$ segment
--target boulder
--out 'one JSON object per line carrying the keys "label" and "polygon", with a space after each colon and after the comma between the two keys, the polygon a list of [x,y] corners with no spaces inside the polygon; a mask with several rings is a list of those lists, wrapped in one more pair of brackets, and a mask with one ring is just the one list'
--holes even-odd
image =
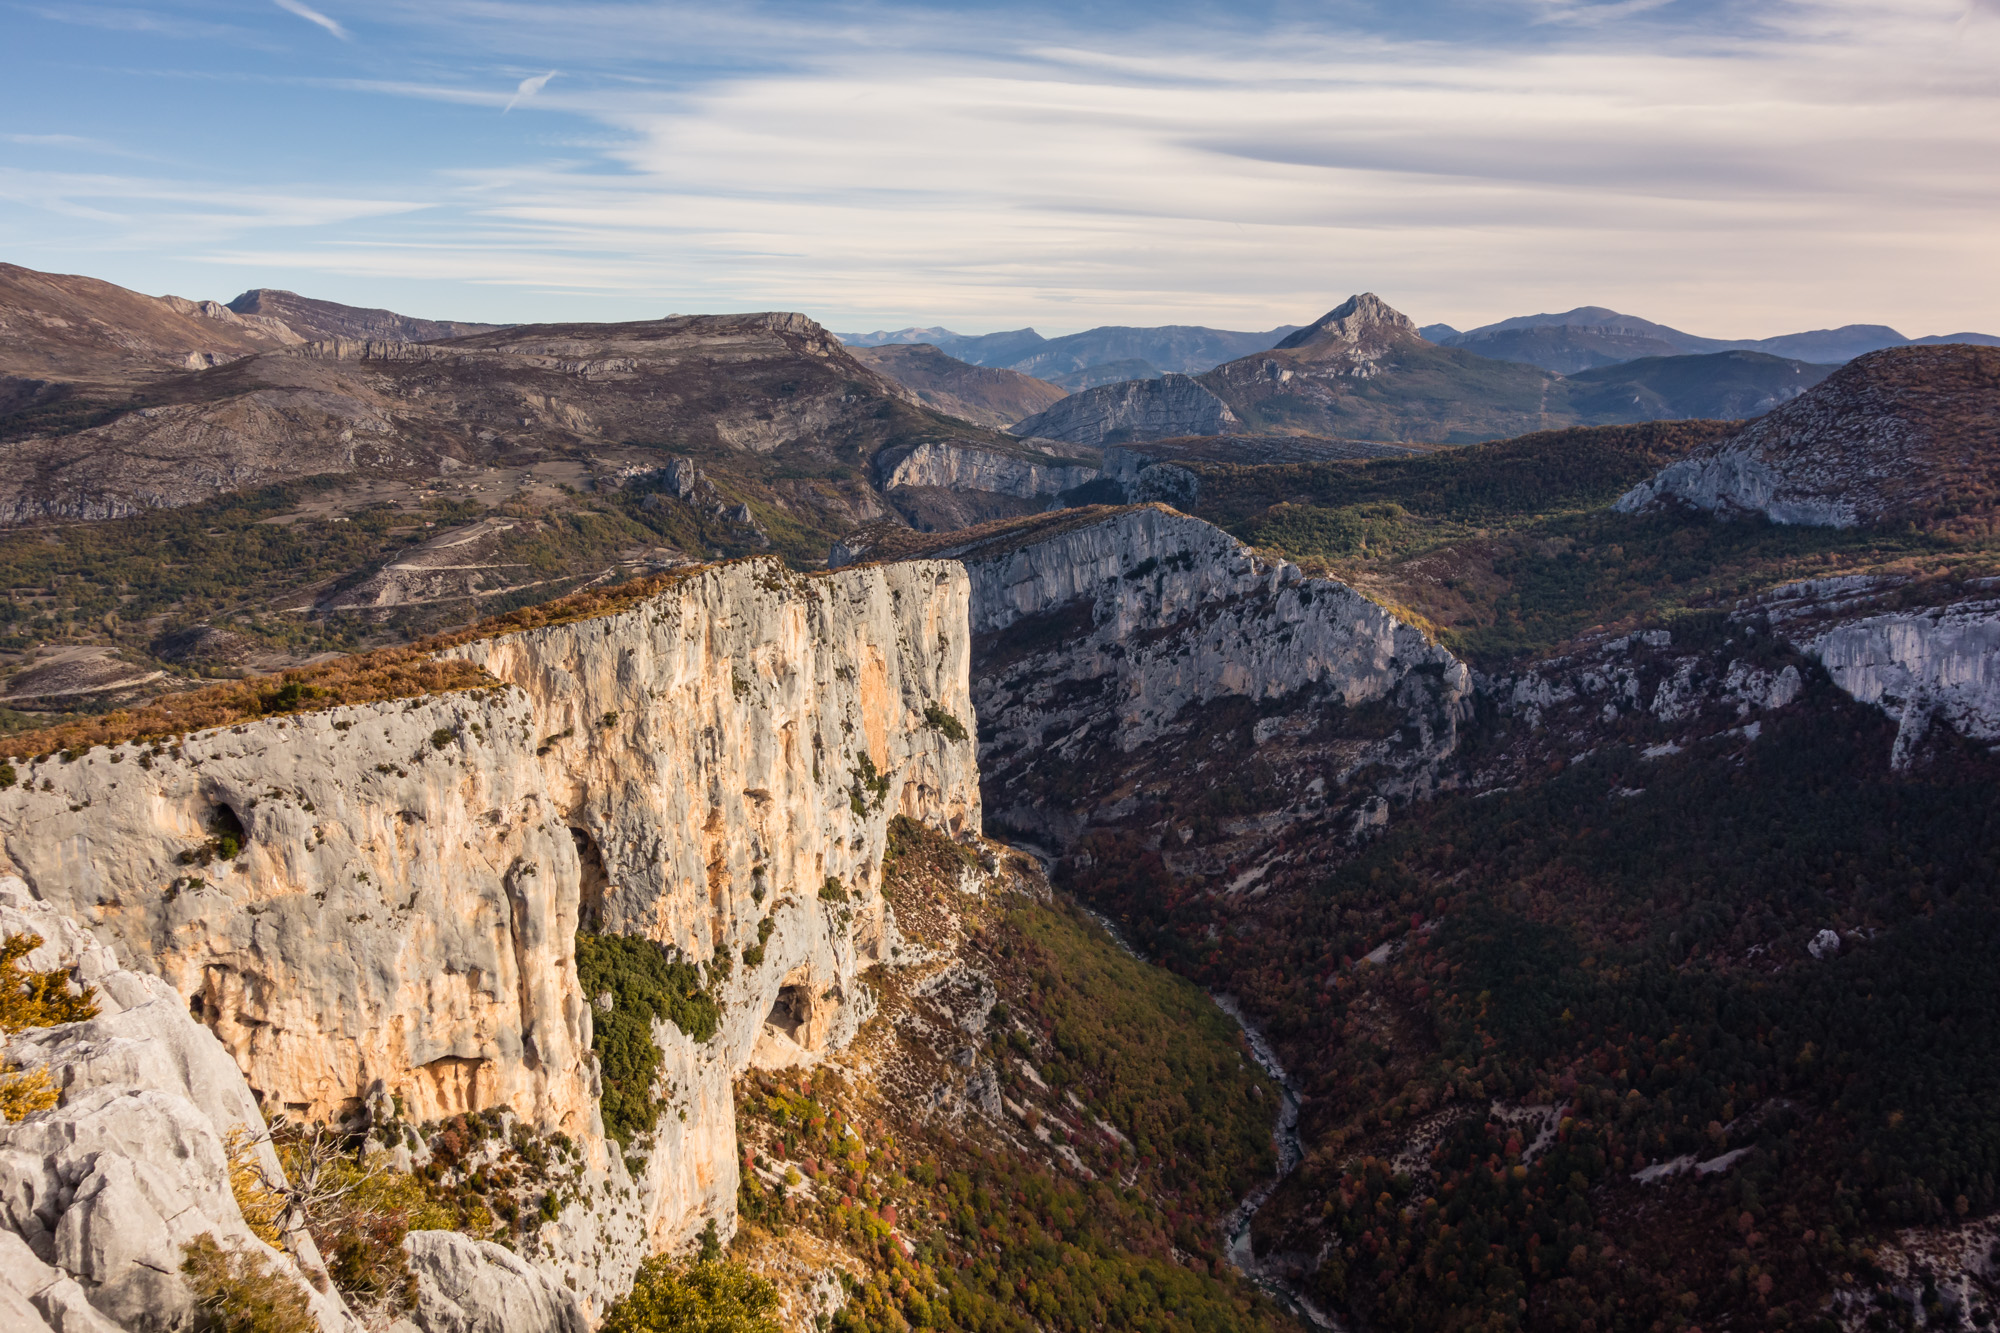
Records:
{"label": "boulder", "polygon": [[412,1231],[404,1242],[418,1280],[418,1303],[414,1321],[427,1333],[589,1333],[591,1323],[577,1297],[505,1248],[449,1231]]}

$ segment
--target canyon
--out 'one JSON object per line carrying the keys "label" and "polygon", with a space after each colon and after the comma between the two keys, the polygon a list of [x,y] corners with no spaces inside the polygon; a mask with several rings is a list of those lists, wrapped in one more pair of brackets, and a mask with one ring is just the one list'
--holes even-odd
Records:
{"label": "canyon", "polygon": [[[1758,419],[1549,430],[1462,448],[1338,439],[1422,338],[1386,304],[1361,296],[1240,364],[1062,396],[1009,432],[944,413],[793,314],[472,329],[262,292],[233,319],[320,320],[313,343],[195,309],[244,348],[192,375],[161,351],[141,376],[72,390],[131,394],[94,425],[18,436],[19,459],[204,438],[207,463],[93,476],[97,500],[31,469],[15,491],[24,532],[10,558],[61,586],[100,626],[63,641],[30,600],[9,702],[25,709],[0,776],[0,933],[41,939],[17,962],[95,1013],[9,1032],[0,1080],[46,1078],[50,1099],[0,1125],[0,1309],[29,1330],[182,1329],[201,1316],[181,1258],[206,1235],[271,1276],[327,1332],[587,1331],[624,1297],[648,1256],[724,1255],[775,1282],[785,1328],[1149,1327],[1189,1309],[1216,1328],[1293,1329],[1302,1310],[1366,1327],[1422,1329],[1469,1309],[1509,1327],[1683,1326],[1756,1306],[1849,1327],[1905,1289],[1947,1291],[1967,1319],[1994,1308],[1982,1045],[1958,1042],[1989,1009],[1991,790],[2000,731],[1990,349],[1914,346],[1864,356]],[[424,1199],[380,1263],[409,1277],[394,1300],[359,1279],[328,1229],[260,1221],[254,1178],[296,1177],[314,1123]],[[243,550],[288,567],[266,610],[176,611],[120,540],[199,570]],[[337,391],[377,429],[365,445],[311,421],[273,499],[243,423]]]}

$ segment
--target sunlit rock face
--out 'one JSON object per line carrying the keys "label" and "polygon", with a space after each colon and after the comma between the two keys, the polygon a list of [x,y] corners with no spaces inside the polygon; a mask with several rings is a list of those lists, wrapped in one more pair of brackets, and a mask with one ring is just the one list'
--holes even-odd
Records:
{"label": "sunlit rock face", "polygon": [[[713,1218],[733,1223],[737,1171],[730,1083],[764,1044],[765,1058],[807,1060],[849,1036],[868,1002],[857,973],[895,948],[895,928],[879,892],[888,820],[900,813],[964,836],[979,831],[980,801],[973,745],[940,720],[970,728],[968,578],[956,563],[920,562],[807,577],[756,560],[697,571],[614,613],[468,643],[452,651],[493,675],[492,688],[265,719],[188,736],[163,747],[124,745],[26,765],[21,784],[0,794],[0,844],[38,900],[110,943],[123,967],[159,978],[221,1043],[265,1108],[310,1120],[353,1116],[392,1097],[415,1123],[505,1105],[531,1127],[584,1141],[596,1179],[626,1186],[626,1162],[601,1133],[590,1002],[577,985],[573,941],[578,928],[649,936],[702,963],[729,957],[720,1032],[704,1043],[657,1023],[667,1107],[638,1175],[638,1206],[611,1219],[568,1215],[545,1228],[550,1269],[593,1295],[619,1291],[646,1248],[675,1244]],[[225,859],[217,829],[240,828],[241,853]],[[625,1237],[629,1263],[590,1260]],[[742,961],[764,935],[761,962]],[[821,896],[832,879],[846,900]]]}

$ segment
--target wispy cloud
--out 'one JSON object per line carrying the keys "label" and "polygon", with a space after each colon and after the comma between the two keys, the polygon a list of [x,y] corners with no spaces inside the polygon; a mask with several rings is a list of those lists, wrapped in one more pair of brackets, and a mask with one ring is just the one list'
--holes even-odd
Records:
{"label": "wispy cloud", "polygon": [[342,41],[352,41],[351,35],[342,25],[322,12],[316,10],[299,0],[272,0],[278,7],[322,28]]}
{"label": "wispy cloud", "polygon": [[551,70],[543,74],[524,78],[519,83],[515,92],[502,109],[504,114],[511,111],[519,102],[537,96],[560,71]]}
{"label": "wispy cloud", "polygon": [[[2000,179],[1979,165],[2000,159],[2000,27],[1985,0],[1778,0],[1747,16],[1724,0],[1411,0],[1362,27],[1359,4],[1293,27],[1180,15],[1175,1],[1047,14],[867,5],[498,0],[343,0],[395,38],[369,43],[369,63],[235,73],[267,101],[285,80],[317,97],[428,100],[396,111],[414,130],[368,166],[396,188],[284,187],[293,211],[256,212],[240,161],[218,162],[185,202],[61,186],[33,205],[104,213],[103,234],[135,248],[215,228],[198,253],[260,283],[365,276],[391,304],[400,282],[512,293],[476,302],[490,318],[622,317],[656,309],[796,308],[869,327],[942,322],[965,328],[1180,322],[1256,327],[1315,316],[1354,290],[1375,289],[1416,317],[1467,326],[1528,310],[1600,303],[1721,337],[1864,319],[1928,333],[1990,324],[2000,304],[2000,259],[1990,241]],[[508,109],[540,94],[537,137],[460,141],[463,105]],[[323,223],[379,193],[412,201]],[[32,227],[0,210],[0,245]],[[308,149],[293,180],[313,180]]]}

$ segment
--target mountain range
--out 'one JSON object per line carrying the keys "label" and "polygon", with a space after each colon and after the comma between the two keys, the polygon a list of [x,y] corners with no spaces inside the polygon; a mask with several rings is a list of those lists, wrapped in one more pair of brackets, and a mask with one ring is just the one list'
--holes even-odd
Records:
{"label": "mountain range", "polygon": [[1952,344],[2000,345],[2000,337],[1971,332],[1910,338],[1887,326],[1859,324],[1750,340],[1704,338],[1602,307],[1586,306],[1561,313],[1514,317],[1462,332],[1445,325],[1429,325],[1420,330],[1423,337],[1441,345],[1462,347],[1496,359],[1522,362],[1565,374],[1639,358],[1730,351],[1753,351],[1812,363],[1836,364],[1870,352],[1896,346]]}
{"label": "mountain range", "polygon": [[[1463,332],[1444,323],[1417,327],[1416,334],[1438,345],[1464,348],[1486,358],[1529,364],[1564,375],[1642,358],[1748,350],[1813,364],[1837,364],[1871,351],[1897,346],[1951,344],[2000,345],[2000,336],[1970,332],[1909,338],[1889,326],[1860,324],[1754,339],[1722,339],[1700,336],[1598,306],[1583,306],[1566,312],[1513,317]],[[1191,326],[1140,328],[1107,326],[1048,340],[1031,328],[986,335],[961,335],[939,326],[836,336],[849,346],[929,343],[970,364],[1006,368],[1041,377],[1073,390],[1126,379],[1155,378],[1170,371],[1195,375],[1228,361],[1275,347],[1298,326],[1284,325],[1267,333],[1242,333]]]}
{"label": "mountain range", "polygon": [[1823,379],[1831,368],[1745,351],[1638,358],[1566,375],[1423,338],[1411,320],[1372,294],[1361,294],[1262,352],[1230,361],[1195,377],[1175,376],[1088,388],[1009,428],[1016,434],[1098,445],[1183,435],[1293,434],[1380,441],[1462,444],[1560,426],[1706,417],[1736,419],[1767,412]]}

